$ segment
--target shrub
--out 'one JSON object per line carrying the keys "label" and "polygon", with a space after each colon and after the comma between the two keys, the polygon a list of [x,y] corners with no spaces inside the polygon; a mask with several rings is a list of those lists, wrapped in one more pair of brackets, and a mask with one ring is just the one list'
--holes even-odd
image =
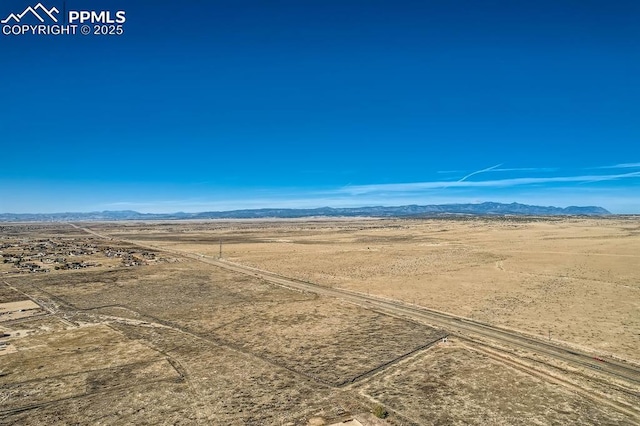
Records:
{"label": "shrub", "polygon": [[373,414],[377,417],[383,419],[387,417],[388,417],[388,412],[384,407],[384,406],[378,404],[373,407]]}

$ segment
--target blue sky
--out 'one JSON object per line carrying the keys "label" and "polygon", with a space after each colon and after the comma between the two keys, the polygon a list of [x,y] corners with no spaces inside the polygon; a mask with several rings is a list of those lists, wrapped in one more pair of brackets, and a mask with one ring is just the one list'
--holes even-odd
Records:
{"label": "blue sky", "polygon": [[[66,0],[67,10],[126,10],[123,36],[0,36],[2,94],[0,104],[0,212],[48,212],[134,209],[143,212],[205,211],[241,208],[388,205],[494,201],[550,205],[599,205],[617,213],[640,213],[640,1],[352,1],[100,1]],[[2,0],[0,18],[19,12],[38,1]],[[62,1],[53,0],[42,4],[62,10]]]}

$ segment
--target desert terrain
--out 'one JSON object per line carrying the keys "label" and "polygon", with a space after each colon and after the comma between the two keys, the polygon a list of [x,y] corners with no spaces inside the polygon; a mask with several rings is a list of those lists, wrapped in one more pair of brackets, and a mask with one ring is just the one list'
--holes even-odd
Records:
{"label": "desert terrain", "polygon": [[[333,219],[18,224],[0,224],[0,424],[276,424],[280,425],[379,424],[640,424],[640,382],[636,381],[640,355],[640,224],[635,217],[590,218],[460,217],[431,219]],[[594,361],[580,363],[491,339],[491,335],[474,335],[418,315],[421,309],[447,313],[459,319],[490,326],[541,343],[550,343]],[[603,362],[629,367],[629,375],[609,375]],[[416,311],[394,311],[375,303],[377,299]]]}

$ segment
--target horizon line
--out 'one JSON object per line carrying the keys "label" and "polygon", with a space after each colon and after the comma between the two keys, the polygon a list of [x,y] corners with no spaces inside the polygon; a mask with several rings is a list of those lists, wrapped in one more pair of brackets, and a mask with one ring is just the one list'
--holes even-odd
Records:
{"label": "horizon line", "polygon": [[567,209],[574,208],[597,208],[607,211],[609,215],[614,215],[609,210],[601,206],[595,205],[569,205],[565,207],[554,205],[526,204],[515,201],[509,203],[492,201],[480,201],[476,202],[439,203],[435,204],[419,204],[415,203],[407,204],[386,205],[382,204],[369,204],[357,206],[334,207],[327,205],[316,207],[269,207],[241,208],[218,210],[185,211],[147,212],[129,209],[119,210],[101,210],[79,211],[34,212],[26,212],[22,213],[8,212],[0,212],[0,216],[4,216],[13,215],[17,216],[34,215],[58,215],[81,214],[120,213],[133,213],[143,215],[174,215],[179,214],[192,215],[208,213],[227,213],[247,211],[281,210],[294,211],[319,210],[325,209],[338,210],[350,210],[380,208],[386,208],[390,209],[408,207],[433,207],[456,206],[478,206],[489,204],[504,206],[511,206],[515,205],[528,207],[541,208]]}

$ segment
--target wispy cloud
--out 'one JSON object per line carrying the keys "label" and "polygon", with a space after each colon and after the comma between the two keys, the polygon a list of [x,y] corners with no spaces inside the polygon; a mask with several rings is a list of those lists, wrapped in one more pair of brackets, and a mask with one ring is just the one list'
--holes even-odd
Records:
{"label": "wispy cloud", "polygon": [[[525,167],[505,168],[499,167],[503,164],[499,164],[501,165],[491,167],[471,173],[465,177],[466,178],[479,173],[488,172],[551,172],[558,171],[558,168],[542,167]],[[444,170],[440,171],[436,171],[437,174],[444,174],[465,173],[465,170]]]}
{"label": "wispy cloud", "polygon": [[494,169],[491,171],[496,172],[551,172],[558,171],[558,169],[556,168],[538,167],[540,168],[529,167],[527,168],[500,168]]}
{"label": "wispy cloud", "polygon": [[468,175],[456,182],[446,181],[436,181],[392,184],[378,184],[351,186],[339,189],[338,192],[356,195],[377,192],[409,192],[434,189],[457,188],[501,188],[528,185],[560,183],[585,183],[623,179],[640,177],[640,171],[623,174],[595,175],[563,176],[547,177],[527,177],[478,181],[470,181],[464,180],[471,175]]}
{"label": "wispy cloud", "polygon": [[625,163],[613,165],[605,166],[594,167],[593,169],[617,169],[636,168],[640,168],[640,162],[636,163]]}

